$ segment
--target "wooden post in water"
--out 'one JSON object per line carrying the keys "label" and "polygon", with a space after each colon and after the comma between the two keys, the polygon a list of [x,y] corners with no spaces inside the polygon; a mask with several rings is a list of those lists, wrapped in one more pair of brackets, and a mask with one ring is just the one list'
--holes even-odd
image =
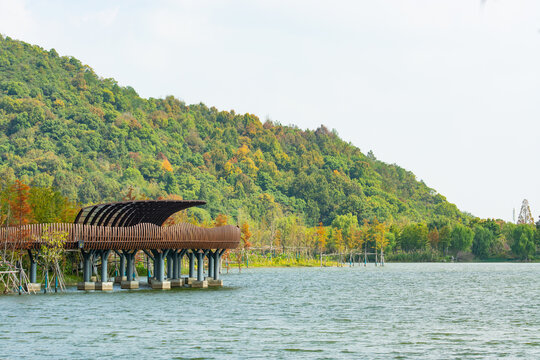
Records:
{"label": "wooden post in water", "polygon": [[22,293],[22,262],[20,261],[18,262],[19,272],[19,281],[18,292],[20,296]]}

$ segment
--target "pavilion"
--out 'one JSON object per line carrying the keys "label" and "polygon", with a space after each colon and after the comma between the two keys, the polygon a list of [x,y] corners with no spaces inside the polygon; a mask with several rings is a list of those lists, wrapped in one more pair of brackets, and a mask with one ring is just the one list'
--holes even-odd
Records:
{"label": "pavilion", "polygon": [[[112,251],[120,257],[120,274],[115,280],[125,289],[139,288],[139,282],[134,279],[135,255],[142,250],[153,262],[153,276],[150,282],[153,289],[167,289],[187,285],[193,287],[222,286],[222,282],[219,278],[221,256],[228,249],[235,249],[241,240],[239,227],[230,225],[212,228],[205,228],[186,223],[163,226],[167,219],[175,213],[193,206],[204,205],[205,201],[191,200],[147,200],[108,203],[89,206],[80,210],[73,224],[66,223],[25,225],[0,229],[0,245],[10,250],[27,250],[30,261],[30,267],[28,288],[39,291],[40,287],[36,280],[37,269],[36,254],[41,248],[43,241],[42,236],[45,231],[59,231],[67,233],[67,241],[63,244],[66,250],[80,251],[83,259],[83,281],[77,285],[79,290],[113,290],[113,284],[108,277],[108,259]],[[97,258],[101,259],[101,282],[91,281],[92,268]],[[182,260],[185,255],[189,260],[189,276],[183,279],[180,273]],[[208,278],[204,278],[204,259],[208,257]],[[197,271],[195,276],[195,261],[197,265]]]}

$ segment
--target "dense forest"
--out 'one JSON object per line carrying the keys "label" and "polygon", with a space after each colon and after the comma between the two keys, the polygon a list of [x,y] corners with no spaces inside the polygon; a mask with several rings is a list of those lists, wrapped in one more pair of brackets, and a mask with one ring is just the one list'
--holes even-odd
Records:
{"label": "dense forest", "polygon": [[[31,187],[26,197],[33,201],[33,209],[42,217],[34,216],[33,221],[68,221],[77,206],[124,199],[165,198],[202,199],[208,205],[187,211],[188,220],[208,227],[227,214],[226,222],[241,225],[252,246],[264,247],[317,249],[321,251],[347,253],[360,246],[380,247],[397,258],[413,252],[430,259],[461,251],[472,252],[478,257],[510,257],[529,258],[535,254],[539,231],[532,225],[524,225],[527,230],[495,220],[481,220],[464,213],[405,169],[379,161],[371,152],[365,154],[357,147],[340,139],[337,133],[322,125],[317,130],[304,130],[268,120],[262,122],[256,115],[222,111],[202,104],[188,105],[172,96],[163,99],[141,98],[133,88],[120,86],[112,79],[103,79],[77,59],[6,37],[0,36],[0,176],[2,196],[1,221],[9,224],[9,206],[17,179]],[[516,248],[522,237],[526,251]]]}

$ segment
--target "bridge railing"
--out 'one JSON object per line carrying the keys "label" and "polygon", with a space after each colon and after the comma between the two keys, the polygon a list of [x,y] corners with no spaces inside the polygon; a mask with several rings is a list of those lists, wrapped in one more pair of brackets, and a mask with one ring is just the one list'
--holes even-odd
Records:
{"label": "bridge railing", "polygon": [[238,227],[229,225],[215,228],[204,228],[185,223],[162,227],[152,224],[144,223],[129,227],[113,227],[63,223],[55,223],[51,224],[34,224],[15,227],[0,228],[0,247],[12,250],[31,249],[39,249],[44,244],[43,233],[67,232],[67,240],[63,246],[67,249],[74,249],[81,248],[87,250],[109,249],[114,250],[149,249],[188,249],[192,248],[209,249],[223,249],[236,248],[240,241],[240,231]]}

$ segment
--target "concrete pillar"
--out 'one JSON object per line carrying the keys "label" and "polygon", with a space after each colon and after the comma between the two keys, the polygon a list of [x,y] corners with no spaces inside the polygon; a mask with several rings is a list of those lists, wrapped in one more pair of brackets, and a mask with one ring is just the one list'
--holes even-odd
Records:
{"label": "concrete pillar", "polygon": [[126,276],[126,266],[125,255],[122,253],[121,252],[120,259],[120,275],[121,277]]}
{"label": "concrete pillar", "polygon": [[29,292],[37,292],[41,291],[41,284],[37,282],[37,264],[36,259],[33,255],[31,251],[32,250],[28,250],[29,259],[30,261],[29,282],[26,286],[26,290]]}
{"label": "concrete pillar", "polygon": [[158,253],[156,257],[155,258],[158,265],[158,271],[156,274],[156,280],[160,281],[164,281],[165,279],[165,269],[164,271],[165,264],[164,262],[165,258],[163,255],[163,253]]}
{"label": "concrete pillar", "polygon": [[81,249],[81,253],[83,257],[83,282],[78,283],[77,288],[80,290],[95,290],[95,282],[91,282],[91,277],[93,262],[94,251],[91,250],[87,252]]}
{"label": "concrete pillar", "polygon": [[111,251],[112,250],[103,250],[101,253],[101,261],[102,265],[101,270],[101,281],[104,282],[108,282],[108,258]]}
{"label": "concrete pillar", "polygon": [[108,258],[111,251],[112,250],[102,250],[100,254],[101,256],[101,264],[102,262],[101,271],[101,280],[100,282],[96,282],[95,287],[96,290],[111,291],[113,290],[113,283],[108,281]]}
{"label": "concrete pillar", "polygon": [[209,287],[219,287],[223,286],[223,282],[219,279],[220,261],[222,252],[218,249],[216,249],[214,253],[210,257],[213,258],[212,265],[213,270],[212,271],[213,275],[213,279],[209,277],[207,282]]}
{"label": "concrete pillar", "polygon": [[179,253],[175,251],[174,251],[172,255],[172,278],[175,279],[179,279],[179,269],[178,265],[179,261],[178,262],[179,257]]}
{"label": "concrete pillar", "polygon": [[126,272],[125,255],[121,252],[115,250],[115,251],[119,258],[119,265],[118,274],[115,279],[115,283],[117,283],[121,284],[122,281],[127,281]]}
{"label": "concrete pillar", "polygon": [[92,255],[91,251],[86,253],[82,252],[83,258],[83,281],[86,282],[90,282],[91,273],[92,269]]}
{"label": "concrete pillar", "polygon": [[36,283],[37,281],[37,265],[36,260],[32,254],[31,250],[28,250],[29,257],[30,263],[30,283]]}
{"label": "concrete pillar", "polygon": [[134,254],[127,253],[125,254],[126,258],[126,273],[127,281],[133,281],[134,265]]}
{"label": "concrete pillar", "polygon": [[173,266],[171,283],[171,287],[182,287],[184,284],[184,279],[180,277],[180,262],[181,254],[176,250],[170,250],[173,251],[172,256]]}
{"label": "concrete pillar", "polygon": [[152,256],[153,266],[153,279],[157,279],[159,271],[158,264],[155,255],[155,253],[153,257]]}
{"label": "concrete pillar", "polygon": [[[150,286],[154,289],[171,289],[171,282],[165,280],[165,262],[164,264],[165,257],[168,257],[170,250],[166,250],[162,251],[153,250],[152,252],[154,260],[155,275],[155,279]],[[172,267],[172,261],[171,264]]]}
{"label": "concrete pillar", "polygon": [[203,253],[199,251],[197,254],[197,281],[201,281],[204,280],[203,275],[204,260]]}
{"label": "concrete pillar", "polygon": [[208,254],[208,278],[212,278],[214,275],[213,276],[214,270],[214,260],[213,253],[210,251]]}
{"label": "concrete pillar", "polygon": [[135,256],[137,251],[133,251],[131,252],[123,251],[126,261],[126,278],[127,280],[121,282],[121,288],[124,289],[136,289],[139,287],[139,283],[133,278],[134,270],[134,265]]}
{"label": "concrete pillar", "polygon": [[169,253],[167,255],[167,278],[174,278],[173,273],[173,252],[172,254],[170,250]]}
{"label": "concrete pillar", "polygon": [[[201,251],[203,250],[199,250],[196,255],[197,257],[197,279],[193,281],[192,277],[188,278],[188,284],[193,288],[204,288],[208,287],[208,283],[206,279],[205,281],[203,275],[204,259],[206,255],[206,254]],[[191,271],[191,267],[190,265],[190,269]]]}
{"label": "concrete pillar", "polygon": [[192,250],[188,255],[189,259],[189,278],[194,278],[194,269],[195,255]]}
{"label": "concrete pillar", "polygon": [[219,249],[216,249],[216,250],[213,255],[214,257],[214,278],[215,280],[219,280],[220,264],[221,259],[221,255]]}

